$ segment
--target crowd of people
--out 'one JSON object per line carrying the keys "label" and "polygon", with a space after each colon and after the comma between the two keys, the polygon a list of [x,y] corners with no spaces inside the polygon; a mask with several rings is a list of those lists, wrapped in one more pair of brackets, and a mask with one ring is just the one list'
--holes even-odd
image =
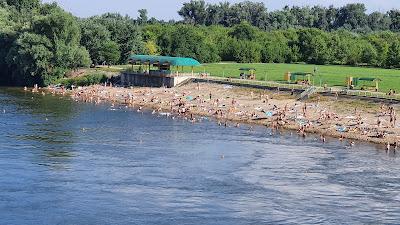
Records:
{"label": "crowd of people", "polygon": [[[335,98],[322,102],[320,96],[313,100],[304,102],[298,101],[288,94],[259,90],[250,90],[226,85],[193,83],[180,87],[170,89],[164,88],[146,88],[142,87],[128,88],[113,87],[109,84],[77,88],[73,90],[72,95],[75,100],[100,104],[106,102],[110,103],[114,106],[121,105],[130,108],[134,108],[139,112],[146,108],[152,110],[152,114],[165,115],[172,118],[181,117],[194,123],[210,117],[215,118],[218,124],[222,126],[234,126],[239,127],[241,122],[266,125],[274,131],[284,128],[296,130],[300,136],[305,137],[309,132],[321,134],[321,141],[326,142],[326,136],[338,137],[340,141],[346,138],[364,140],[387,144],[387,148],[397,148],[397,136],[398,132],[396,110],[394,106],[383,105],[375,112],[368,112],[363,109],[349,109],[345,112],[338,112],[335,107],[328,104],[339,100]],[[58,90],[64,94],[65,90]],[[372,122],[376,117],[376,123]],[[349,143],[353,145],[354,141]]]}

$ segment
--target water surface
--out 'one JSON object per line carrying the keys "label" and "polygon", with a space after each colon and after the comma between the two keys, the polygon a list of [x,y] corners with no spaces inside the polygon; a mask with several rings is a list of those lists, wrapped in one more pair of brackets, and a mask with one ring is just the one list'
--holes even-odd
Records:
{"label": "water surface", "polygon": [[331,140],[322,145],[314,136],[304,140],[289,132],[279,135],[271,135],[268,129],[261,127],[251,130],[246,125],[239,128],[219,128],[214,121],[206,121],[194,125],[182,119],[174,120],[123,108],[112,108],[106,105],[98,106],[73,102],[67,98],[35,95],[8,88],[0,88],[0,224],[236,224],[396,224],[400,219],[400,158],[394,153],[385,151],[373,145],[359,143],[353,148],[348,148],[348,143]]}

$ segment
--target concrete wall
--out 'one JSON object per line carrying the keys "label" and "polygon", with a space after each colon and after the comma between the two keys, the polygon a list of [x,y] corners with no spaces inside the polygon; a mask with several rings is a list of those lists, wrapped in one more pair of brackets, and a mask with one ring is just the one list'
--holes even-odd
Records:
{"label": "concrete wall", "polygon": [[153,87],[165,87],[169,88],[174,87],[185,81],[190,78],[187,76],[158,76],[145,74],[123,73],[121,75],[121,84],[125,86],[132,86]]}

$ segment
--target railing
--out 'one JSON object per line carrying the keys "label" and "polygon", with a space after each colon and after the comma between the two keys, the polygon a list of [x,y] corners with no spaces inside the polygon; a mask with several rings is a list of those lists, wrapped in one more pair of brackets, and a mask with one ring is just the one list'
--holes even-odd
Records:
{"label": "railing", "polygon": [[304,90],[308,88],[310,86],[294,84],[281,83],[269,81],[250,80],[246,79],[229,78],[217,77],[203,77],[195,76],[196,79],[200,79],[206,81],[213,81],[228,82],[234,84],[238,84],[251,85],[264,87],[277,88],[287,89],[292,90],[292,89],[297,90]]}
{"label": "railing", "polygon": [[[281,83],[270,81],[264,81],[243,79],[231,78],[218,77],[212,76],[204,77],[200,77],[199,74],[195,74],[193,77],[197,79],[201,79],[205,81],[220,81],[235,84],[253,85],[256,86],[272,88],[281,89],[279,88],[291,90],[303,91],[307,90],[311,86],[295,84]],[[309,94],[318,93],[329,93],[333,94],[337,93],[343,95],[363,97],[380,99],[393,100],[400,101],[400,94],[392,95],[387,95],[386,93],[357,90],[350,90],[343,88],[326,88],[322,87],[312,86],[312,93]],[[308,94],[307,92],[303,94]]]}
{"label": "railing", "polygon": [[400,100],[400,96],[396,94],[397,95],[388,95],[385,93],[380,92],[376,92],[357,90],[345,90],[340,93],[343,94],[353,96],[357,96],[364,97],[381,99],[396,100]]}

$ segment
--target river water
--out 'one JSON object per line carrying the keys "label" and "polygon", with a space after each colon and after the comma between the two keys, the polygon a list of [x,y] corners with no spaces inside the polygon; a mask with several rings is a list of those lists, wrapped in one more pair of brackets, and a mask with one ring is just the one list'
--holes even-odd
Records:
{"label": "river water", "polygon": [[204,121],[194,125],[182,119],[172,119],[131,110],[73,102],[67,98],[36,95],[9,88],[0,88],[0,224],[228,224],[398,224],[400,220],[400,158],[393,152],[387,152],[374,145],[358,143],[351,149],[347,143],[328,139],[328,143],[322,145],[315,136],[302,139],[289,132],[271,135],[267,128],[257,127],[252,130],[247,125],[240,128],[221,128],[213,121]]}

